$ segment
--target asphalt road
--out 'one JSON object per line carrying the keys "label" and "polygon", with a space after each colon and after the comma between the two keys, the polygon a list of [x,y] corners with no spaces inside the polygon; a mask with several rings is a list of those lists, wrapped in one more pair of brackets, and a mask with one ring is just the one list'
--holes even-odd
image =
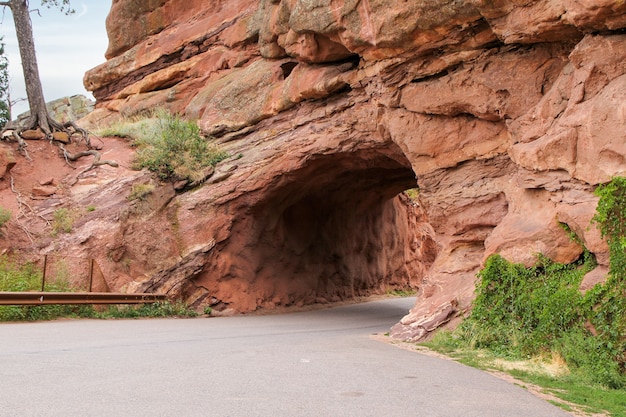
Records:
{"label": "asphalt road", "polygon": [[474,369],[449,361],[411,352],[371,339],[370,334],[386,332],[415,303],[412,298],[379,301],[316,311],[278,315],[191,319],[93,321],[85,320],[32,323],[0,324],[0,416],[20,417],[25,416],[238,416],[325,416],[516,417],[564,417],[569,415],[521,388]]}

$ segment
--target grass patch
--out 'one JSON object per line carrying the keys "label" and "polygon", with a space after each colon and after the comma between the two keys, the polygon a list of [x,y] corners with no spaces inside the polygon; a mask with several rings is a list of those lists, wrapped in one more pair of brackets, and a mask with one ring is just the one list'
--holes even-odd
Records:
{"label": "grass patch", "polygon": [[417,291],[413,289],[401,289],[397,288],[395,289],[389,289],[386,291],[386,295],[390,296],[401,297],[411,297],[416,295]]}
{"label": "grass patch", "polygon": [[[609,389],[600,385],[583,383],[572,376],[557,378],[546,375],[520,370],[510,370],[511,375],[523,381],[537,385],[545,389],[545,391],[565,401],[578,405],[581,410],[588,413],[608,413],[613,417],[626,417],[626,390]],[[562,404],[558,403],[556,404],[562,407]]]}
{"label": "grass patch", "polygon": [[586,413],[604,413],[614,417],[626,417],[626,391],[622,389],[614,389],[595,383],[590,383],[588,379],[582,378],[577,373],[572,373],[560,357],[536,357],[517,360],[505,355],[499,355],[487,349],[468,348],[465,343],[456,332],[441,330],[429,341],[420,344],[469,366],[488,371],[497,371],[507,373],[520,381],[540,387],[543,392],[551,395],[558,399],[549,402],[570,412],[575,408]]}
{"label": "grass patch", "polygon": [[99,136],[103,136],[118,137],[131,140],[147,138],[158,134],[157,118],[155,114],[152,114],[147,116],[127,118],[121,121],[112,124],[108,127],[100,129],[96,132]]}
{"label": "grass patch", "polygon": [[[5,254],[0,257],[0,291],[13,291],[17,292],[34,291],[41,291],[42,272],[34,263],[26,263],[20,264],[12,260]],[[67,279],[67,270],[61,265],[57,265],[57,269],[59,273],[52,277],[47,277],[46,284],[44,290],[53,292],[70,291],[70,285]]]}
{"label": "grass patch", "polygon": [[[113,318],[168,317],[196,317],[197,313],[181,301],[173,302],[166,301],[149,304],[109,306],[103,310],[97,309],[90,305],[54,305],[32,306],[0,306],[0,321],[29,321],[50,320],[60,318],[90,318],[109,319]],[[41,291],[42,272],[35,264],[29,263],[19,264],[11,260],[4,254],[0,259],[0,291],[14,292]],[[59,271],[55,276],[46,278],[45,291],[54,292],[70,292],[74,290],[67,279],[67,270],[60,265],[55,268]]]}
{"label": "grass patch", "polygon": [[132,120],[114,125],[109,128],[98,131],[100,136],[116,136],[130,138],[138,149],[133,166],[137,169],[146,168],[155,173],[162,179],[198,181],[205,177],[204,170],[229,157],[229,154],[221,150],[215,145],[211,145],[208,140],[201,136],[199,128],[195,122],[185,120],[178,116],[170,114],[163,110],[159,110],[145,119]]}
{"label": "grass patch", "polygon": [[147,196],[154,191],[155,187],[153,184],[133,184],[129,196],[126,198],[130,201],[138,200],[143,202]]}
{"label": "grass patch", "polygon": [[[30,263],[20,264],[12,261],[6,256],[0,256],[0,291],[18,292],[33,291],[41,291],[42,273],[35,264]],[[0,306],[0,321],[24,321],[47,320],[63,317],[76,317],[86,313],[90,306],[52,305],[42,306]],[[59,267],[59,273],[55,276],[46,278],[45,291],[56,292],[72,291],[63,267]]]}
{"label": "grass patch", "polygon": [[[597,188],[596,193],[600,198],[593,220],[608,243],[610,256],[609,275],[606,281],[583,294],[578,289],[584,275],[595,266],[594,258],[586,251],[578,261],[568,265],[559,264],[539,255],[537,265],[530,268],[510,263],[496,255],[489,258],[479,276],[472,311],[455,331],[440,331],[426,346],[476,367],[503,370],[524,381],[538,385],[562,400],[575,404],[585,412],[606,412],[615,417],[626,417],[626,178],[619,177]],[[567,224],[560,225],[575,243],[583,243]]]}
{"label": "grass patch", "polygon": [[0,227],[2,227],[11,219],[12,215],[11,211],[2,207],[0,207]]}
{"label": "grass patch", "polygon": [[174,317],[197,317],[198,315],[194,310],[190,309],[188,305],[181,301],[172,302],[167,301],[148,304],[134,305],[110,306],[105,310],[94,315],[94,318],[110,319],[111,318],[159,318]]}
{"label": "grass patch", "polygon": [[55,210],[53,214],[52,229],[52,235],[56,236],[60,233],[70,233],[72,229],[75,220],[72,212],[66,208],[60,208]]}
{"label": "grass patch", "polygon": [[418,201],[419,197],[419,188],[413,188],[411,189],[405,190],[404,193],[413,201]]}

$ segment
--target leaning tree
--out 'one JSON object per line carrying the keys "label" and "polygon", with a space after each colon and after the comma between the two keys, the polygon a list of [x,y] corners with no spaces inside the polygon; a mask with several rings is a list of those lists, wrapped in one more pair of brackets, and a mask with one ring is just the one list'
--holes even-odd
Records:
{"label": "leaning tree", "polygon": [[[40,78],[35,49],[34,40],[30,15],[29,0],[9,0],[0,2],[0,6],[7,7],[11,10],[14,22],[22,64],[28,102],[30,110],[30,116],[25,123],[17,127],[18,136],[25,130],[40,128],[48,138],[55,131],[65,132],[70,135],[78,131],[88,143],[88,136],[86,132],[72,123],[61,124],[52,118],[47,110]],[[41,4],[50,7],[57,7],[63,12],[69,14],[74,12],[70,7],[70,0],[41,0]]]}

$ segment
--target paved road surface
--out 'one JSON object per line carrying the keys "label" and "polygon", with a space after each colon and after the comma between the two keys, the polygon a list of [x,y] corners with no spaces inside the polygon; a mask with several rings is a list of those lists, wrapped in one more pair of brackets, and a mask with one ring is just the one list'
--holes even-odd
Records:
{"label": "paved road surface", "polygon": [[33,323],[0,324],[0,416],[20,417],[25,416],[234,416],[298,416],[473,417],[564,417],[569,415],[520,388],[474,369],[452,362],[407,351],[369,338],[375,332],[383,333],[413,306],[414,298],[379,301],[318,311],[278,315],[196,319],[94,321],[86,320]]}

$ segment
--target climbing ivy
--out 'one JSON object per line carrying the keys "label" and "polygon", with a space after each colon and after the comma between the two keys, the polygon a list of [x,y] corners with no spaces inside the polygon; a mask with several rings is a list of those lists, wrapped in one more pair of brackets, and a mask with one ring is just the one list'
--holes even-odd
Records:
{"label": "climbing ivy", "polygon": [[599,337],[604,343],[606,350],[610,352],[612,357],[619,365],[622,375],[626,375],[626,177],[615,177],[609,183],[599,186],[596,190],[596,194],[600,197],[595,215],[592,221],[596,223],[602,235],[606,240],[609,247],[610,261],[610,273],[605,285],[597,286],[587,294],[594,306],[593,315],[590,320],[599,333]]}
{"label": "climbing ivy", "polygon": [[596,195],[600,197],[595,215],[592,221],[596,223],[602,235],[606,240],[609,246],[610,256],[610,264],[611,274],[623,283],[626,281],[626,177],[614,177],[612,181],[604,185],[600,185],[596,190]]}
{"label": "climbing ivy", "polygon": [[[610,255],[610,273],[606,281],[583,294],[578,290],[583,276],[596,266],[594,256],[586,250],[579,260],[567,265],[556,263],[539,254],[536,265],[530,268],[520,264],[513,264],[498,255],[491,256],[479,273],[476,291],[477,295],[471,312],[452,336],[459,346],[487,349],[497,354],[517,358],[552,355],[557,355],[564,359],[575,377],[612,388],[626,388],[626,178],[619,177],[597,188],[596,194],[600,197],[594,222],[609,245]],[[563,224],[566,232],[578,243],[582,245],[582,240]]]}

